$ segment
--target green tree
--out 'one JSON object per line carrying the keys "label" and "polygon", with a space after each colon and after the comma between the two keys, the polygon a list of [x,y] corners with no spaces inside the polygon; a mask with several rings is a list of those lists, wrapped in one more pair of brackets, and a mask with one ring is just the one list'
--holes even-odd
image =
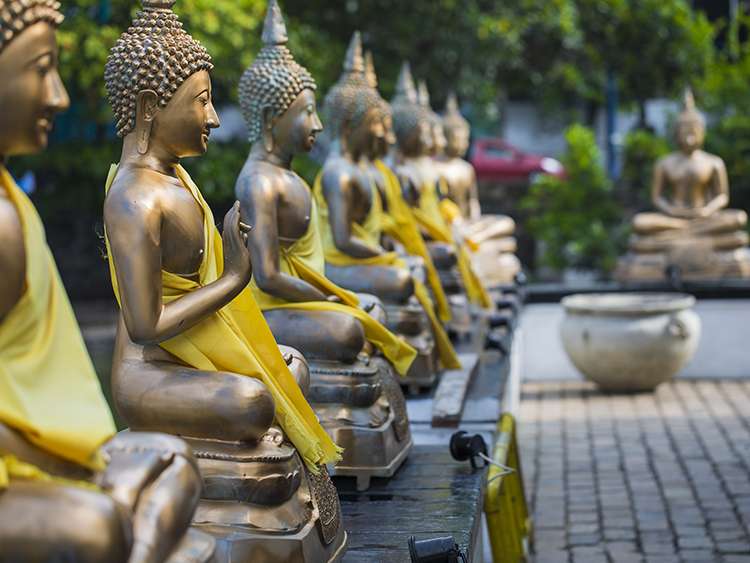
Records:
{"label": "green tree", "polygon": [[620,246],[619,226],[621,213],[614,198],[613,187],[601,164],[601,157],[592,131],[581,125],[573,125],[565,133],[567,148],[562,160],[567,173],[566,177],[540,176],[531,186],[521,205],[529,214],[527,226],[532,235],[542,243],[541,263],[558,271],[571,267],[593,269],[607,274],[614,267]]}
{"label": "green tree", "polygon": [[660,96],[673,96],[690,84],[701,79],[710,65],[713,55],[713,30],[704,13],[692,10],[687,0],[575,0],[578,7],[579,21],[584,38],[585,61],[593,84],[589,91],[601,93],[604,78],[610,70],[618,79],[621,101],[637,104],[640,116],[639,126],[646,127],[645,103],[647,99]]}

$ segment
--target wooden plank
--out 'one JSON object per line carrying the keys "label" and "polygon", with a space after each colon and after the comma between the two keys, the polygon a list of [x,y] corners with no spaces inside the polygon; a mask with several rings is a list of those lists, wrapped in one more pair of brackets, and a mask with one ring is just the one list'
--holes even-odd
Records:
{"label": "wooden plank", "polygon": [[451,459],[446,445],[436,446],[416,446],[402,468],[390,479],[373,479],[370,489],[358,493],[351,479],[335,478],[341,501],[344,525],[349,535],[348,549],[343,561],[350,563],[370,562],[399,563],[409,561],[408,540],[412,534],[419,540],[451,535],[464,552],[470,555],[477,543],[486,477],[486,469],[472,470],[468,463],[459,463]]}
{"label": "wooden plank", "polygon": [[432,407],[432,427],[457,427],[460,423],[466,396],[471,383],[479,369],[480,361],[479,353],[466,353],[458,355],[463,367],[457,370],[449,370],[444,372],[434,396]]}

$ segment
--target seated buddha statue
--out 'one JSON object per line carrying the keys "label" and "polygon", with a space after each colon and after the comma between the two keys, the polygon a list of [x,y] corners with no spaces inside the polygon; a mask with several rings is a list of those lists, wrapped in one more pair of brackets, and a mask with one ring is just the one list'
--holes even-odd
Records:
{"label": "seated buddha statue", "polygon": [[461,115],[455,95],[451,94],[448,98],[442,120],[446,143],[442,154],[438,154],[436,158],[447,189],[447,196],[457,207],[458,213],[448,211],[449,216],[465,236],[479,246],[473,255],[473,263],[480,277],[489,285],[506,284],[512,282],[515,276],[521,269],[519,260],[515,255],[516,241],[513,235],[515,231],[515,223],[511,217],[504,215],[482,215],[480,206],[477,183],[474,168],[464,157],[469,146],[470,132],[469,122]]}
{"label": "seated buddha statue", "polygon": [[104,220],[112,282],[121,312],[113,360],[112,391],[121,418],[134,430],[159,430],[184,437],[193,446],[205,486],[193,522],[216,538],[219,557],[225,561],[329,561],[338,559],[345,544],[337,497],[324,465],[340,460],[340,450],[326,433],[304,395],[308,368],[299,352],[279,347],[249,289],[252,268],[238,201],[225,216],[221,235],[215,226],[213,214],[196,186],[179,163],[181,158],[205,154],[211,130],[220,124],[211,97],[211,59],[204,47],[187,33],[172,10],[173,0],[145,0],[131,27],[114,43],[105,70],[105,83],[123,145],[120,163],[111,167],[106,186]]}
{"label": "seated buddha statue", "polygon": [[386,252],[382,246],[383,222],[383,202],[369,172],[368,156],[373,145],[382,143],[384,135],[380,95],[367,82],[359,33],[352,38],[345,61],[342,75],[325,98],[325,112],[331,131],[331,151],[315,181],[314,192],[320,223],[328,278],[350,290],[373,293],[385,302],[388,326],[405,337],[418,349],[420,358],[409,378],[420,377],[430,385],[437,373],[435,362],[430,360],[437,351],[442,360],[448,353],[451,367],[458,364],[447,336],[442,339],[447,347],[439,342],[438,332],[444,332],[428,290],[424,284],[413,276],[407,263],[394,252]]}
{"label": "seated buddha statue", "polygon": [[429,241],[428,246],[446,291],[453,296],[454,323],[466,325],[465,300],[479,307],[486,308],[492,305],[488,294],[472,268],[469,251],[459,232],[446,221],[440,206],[441,196],[440,190],[441,176],[433,158],[436,150],[444,141],[441,120],[420,102],[408,62],[403,64],[394,97],[392,101],[394,129],[397,141],[397,146],[393,161],[397,171],[412,187],[406,190],[416,194],[415,198],[410,201],[414,215],[423,233]]}
{"label": "seated buddha statue", "polygon": [[[324,253],[318,229],[316,203],[306,182],[290,169],[294,155],[311,150],[322,125],[316,111],[314,79],[305,68],[296,63],[287,46],[287,31],[277,3],[273,0],[262,36],[263,48],[240,79],[239,98],[252,146],[235,186],[244,219],[252,228],[247,234],[249,250],[254,267],[251,288],[277,341],[298,348],[310,362],[311,380],[310,400],[321,422],[338,444],[344,446],[343,458],[334,470],[336,475],[356,476],[359,489],[368,488],[371,476],[389,477],[398,469],[412,446],[404,400],[391,366],[406,374],[416,352],[360,306],[360,297],[337,286],[325,276]],[[387,362],[374,361],[369,352],[382,354]]]}
{"label": "seated buddha statue", "polygon": [[69,98],[57,70],[56,28],[63,20],[58,3],[51,0],[0,1],[0,103],[5,110],[0,120],[0,317],[0,560],[9,562],[66,561],[150,563],[212,560],[216,543],[210,536],[188,528],[202,488],[194,457],[185,441],[163,434],[136,432],[116,436],[114,423],[46,240],[43,224],[31,201],[16,184],[5,166],[7,157],[38,152],[45,148],[55,114],[69,107]]}
{"label": "seated buddha statue", "polygon": [[702,115],[696,110],[692,93],[687,89],[684,100],[684,106],[676,124],[676,140],[680,150],[663,157],[655,164],[651,192],[652,202],[658,211],[640,213],[634,216],[628,254],[620,260],[615,276],[623,281],[652,280],[663,279],[668,268],[676,267],[684,279],[712,279],[750,277],[750,254],[748,250],[747,215],[743,210],[725,209],[730,199],[726,169],[722,158],[702,150],[705,134],[705,125]]}

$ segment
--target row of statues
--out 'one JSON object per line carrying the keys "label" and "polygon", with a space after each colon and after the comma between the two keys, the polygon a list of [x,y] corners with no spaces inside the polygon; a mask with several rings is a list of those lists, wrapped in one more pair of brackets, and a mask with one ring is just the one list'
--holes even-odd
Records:
{"label": "row of statues", "polygon": [[[34,209],[2,164],[0,168],[0,474],[0,560],[161,561],[336,561],[346,548],[346,533],[330,474],[356,476],[358,489],[367,489],[371,476],[391,477],[408,456],[412,443],[401,384],[431,386],[442,370],[462,368],[449,333],[458,332],[458,319],[494,305],[476,270],[518,267],[498,258],[513,253],[513,223],[505,216],[480,216],[473,171],[462,159],[470,133],[453,100],[444,120],[431,111],[426,88],[417,89],[406,64],[392,105],[380,96],[371,56],[364,56],[358,32],[354,35],[339,79],[324,100],[331,150],[312,188],[290,168],[295,155],[310,151],[323,127],[316,108],[316,82],[288,50],[286,26],[276,0],[270,0],[262,36],[263,48],[240,80],[239,95],[252,146],[235,185],[237,200],[218,231],[212,211],[179,161],[204,154],[219,119],[212,102],[210,53],[183,29],[170,0],[143,0],[143,8],[113,46],[103,74],[123,153],[106,178],[104,213],[105,239],[113,288],[120,310],[112,369],[112,399],[128,430],[117,433]],[[0,154],[4,158],[43,150],[55,114],[70,104],[57,70],[56,28],[63,20],[56,0],[0,0],[0,103],[16,110],[0,117]]]}

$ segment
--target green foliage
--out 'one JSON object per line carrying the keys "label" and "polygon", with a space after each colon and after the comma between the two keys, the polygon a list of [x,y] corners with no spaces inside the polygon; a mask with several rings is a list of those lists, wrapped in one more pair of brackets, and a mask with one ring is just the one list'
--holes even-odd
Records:
{"label": "green foliage", "polygon": [[669,143],[662,137],[642,129],[630,131],[625,138],[623,154],[623,167],[618,186],[621,192],[622,198],[627,207],[642,208],[648,205],[650,201],[650,187],[652,182],[653,168],[656,161],[670,151]]}
{"label": "green foliage", "polygon": [[687,0],[575,0],[578,7],[579,20],[584,39],[584,60],[593,81],[599,83],[600,87],[592,86],[591,90],[600,95],[605,74],[608,69],[613,71],[619,82],[620,96],[623,101],[641,103],[652,97],[675,95],[693,80],[700,78],[711,64],[713,53],[713,30],[704,13],[692,10]]}
{"label": "green foliage", "polygon": [[707,136],[706,150],[723,157],[727,168],[730,190],[730,206],[750,211],[750,115],[729,115],[724,117],[712,126]]}
{"label": "green foliage", "polygon": [[521,202],[522,208],[529,212],[528,229],[537,240],[543,243],[542,263],[558,271],[571,267],[591,269],[607,272],[613,268],[618,254],[618,238],[615,234],[618,225],[620,213],[614,200],[613,187],[600,163],[601,158],[592,130],[580,125],[573,125],[566,132],[567,149],[562,161],[567,173],[564,179],[551,176],[539,176]]}

